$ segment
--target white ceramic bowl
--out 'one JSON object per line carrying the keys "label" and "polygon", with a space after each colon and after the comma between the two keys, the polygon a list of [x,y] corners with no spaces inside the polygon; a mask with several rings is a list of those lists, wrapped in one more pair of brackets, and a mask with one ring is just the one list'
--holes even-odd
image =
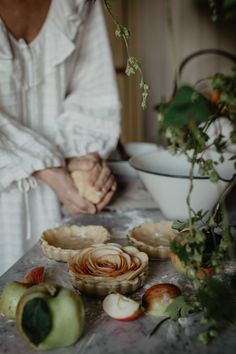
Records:
{"label": "white ceramic bowl", "polygon": [[[138,142],[125,143],[124,148],[129,157],[133,156],[140,155],[140,154],[152,151],[157,151],[158,147],[155,143]],[[137,176],[137,171],[131,167],[128,161],[129,160],[112,160],[112,159],[108,161],[109,166],[113,174],[117,175],[118,176]]]}
{"label": "white ceramic bowl", "polygon": [[118,176],[137,176],[137,171],[133,169],[130,165],[128,161],[120,160],[122,161],[116,160],[118,161],[108,161],[108,164],[113,174],[117,175]]}
{"label": "white ceramic bowl", "polygon": [[[132,157],[130,161],[131,166],[138,171],[139,176],[150,193],[159,206],[163,214],[171,220],[175,219],[184,220],[188,218],[188,210],[186,200],[189,189],[189,175],[190,165],[184,155],[172,155],[166,150],[160,150]],[[208,177],[203,177],[198,174],[198,167],[194,170],[193,190],[191,196],[191,202],[192,208],[196,211],[202,210],[207,211],[213,208],[223,190],[225,189],[235,174],[235,170],[233,161],[228,161],[230,154],[225,154],[225,162],[217,167],[218,172],[220,176],[220,180],[216,183],[212,183]],[[218,155],[215,151],[210,151],[211,157],[216,161]]]}
{"label": "white ceramic bowl", "polygon": [[154,143],[144,142],[129,142],[124,145],[124,148],[127,154],[132,157],[133,156],[139,155],[145,153],[158,150],[158,146]]}

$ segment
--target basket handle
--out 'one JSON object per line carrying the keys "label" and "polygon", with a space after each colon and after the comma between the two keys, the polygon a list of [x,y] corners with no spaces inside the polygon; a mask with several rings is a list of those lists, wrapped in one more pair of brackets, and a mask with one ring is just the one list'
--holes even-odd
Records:
{"label": "basket handle", "polygon": [[[196,51],[192,53],[185,58],[183,60],[180,64],[178,70],[177,69],[178,77],[181,77],[181,75],[183,71],[184,68],[188,62],[196,57],[209,54],[213,54],[218,55],[224,57],[228,59],[234,63],[236,63],[236,55],[233,54],[224,50],[218,49],[205,49],[197,51]],[[177,90],[177,82],[175,79],[174,85],[173,96],[174,96]]]}

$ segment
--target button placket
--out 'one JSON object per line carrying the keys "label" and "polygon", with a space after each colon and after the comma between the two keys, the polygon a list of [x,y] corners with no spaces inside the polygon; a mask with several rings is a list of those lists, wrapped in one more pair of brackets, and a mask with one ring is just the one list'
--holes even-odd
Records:
{"label": "button placket", "polygon": [[24,69],[24,74],[23,85],[22,87],[25,92],[28,91],[31,77],[32,60],[31,56],[30,49],[26,42],[22,39],[20,39],[19,42],[19,46],[21,53],[23,61]]}
{"label": "button placket", "polygon": [[30,51],[30,49],[27,44],[22,38],[18,42],[18,47],[20,52],[22,63],[23,70],[22,81],[22,101],[23,99],[22,106],[22,116],[23,122],[25,125],[28,121],[29,107],[28,93],[29,89],[30,77],[31,61],[32,61]]}

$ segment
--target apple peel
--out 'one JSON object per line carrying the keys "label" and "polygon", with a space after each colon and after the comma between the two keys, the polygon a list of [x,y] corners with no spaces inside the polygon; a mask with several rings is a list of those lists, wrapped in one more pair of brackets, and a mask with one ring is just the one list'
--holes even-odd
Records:
{"label": "apple peel", "polygon": [[39,284],[43,282],[44,282],[45,276],[45,267],[42,266],[34,268],[27,273],[26,274],[23,279],[22,282],[23,283],[27,283],[33,285]]}

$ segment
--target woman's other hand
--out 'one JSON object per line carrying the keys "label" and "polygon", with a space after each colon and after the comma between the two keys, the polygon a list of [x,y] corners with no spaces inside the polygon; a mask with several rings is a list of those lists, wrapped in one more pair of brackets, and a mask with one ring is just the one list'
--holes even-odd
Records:
{"label": "woman's other hand", "polygon": [[54,190],[58,197],[61,202],[63,203],[70,214],[85,213],[95,214],[97,210],[94,204],[88,201],[81,197],[76,189],[72,180],[69,173],[66,168],[62,167],[56,168],[50,168],[34,172],[34,176],[40,179],[46,183]]}
{"label": "woman's other hand", "polygon": [[100,212],[110,201],[116,189],[117,185],[114,177],[106,161],[100,158],[97,153],[90,153],[81,157],[75,157],[68,159],[67,167],[69,172],[72,172],[78,170],[84,170],[89,171],[90,175],[89,180],[90,185],[95,188],[95,190],[99,192],[101,191],[105,194],[101,202],[96,205],[97,212]]}

